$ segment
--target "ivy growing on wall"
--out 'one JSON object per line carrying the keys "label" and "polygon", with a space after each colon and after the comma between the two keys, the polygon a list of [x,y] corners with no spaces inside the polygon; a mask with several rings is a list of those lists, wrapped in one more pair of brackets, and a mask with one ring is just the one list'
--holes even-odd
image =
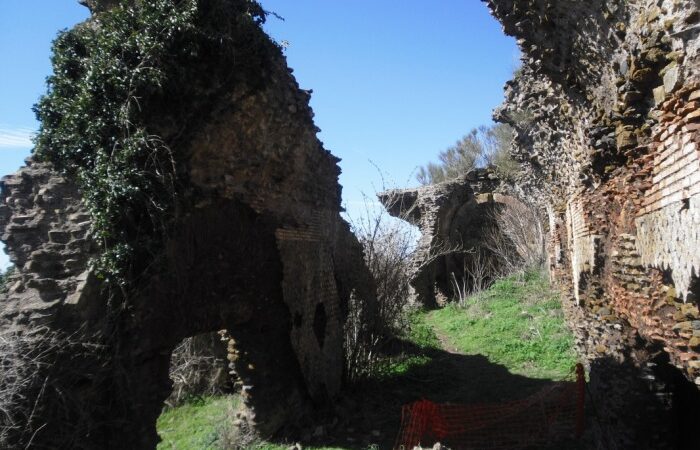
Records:
{"label": "ivy growing on wall", "polygon": [[53,46],[53,74],[48,79],[48,90],[34,108],[42,127],[36,139],[35,159],[53,162],[55,167],[78,184],[93,220],[93,236],[102,253],[92,261],[98,277],[123,286],[148,267],[159,253],[175,213],[185,178],[182,169],[188,134],[198,122],[204,121],[213,101],[236,83],[254,84],[260,81],[269,52],[279,50],[260,29],[266,14],[257,2],[250,0],[123,0],[109,10],[95,14],[91,20],[59,35]]}

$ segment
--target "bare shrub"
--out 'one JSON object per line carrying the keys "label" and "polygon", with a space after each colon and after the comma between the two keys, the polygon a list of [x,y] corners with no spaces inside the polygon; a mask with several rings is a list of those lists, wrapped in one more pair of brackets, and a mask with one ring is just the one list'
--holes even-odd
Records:
{"label": "bare shrub", "polygon": [[499,259],[504,271],[503,275],[531,268],[541,268],[544,264],[546,259],[545,248],[545,228],[535,207],[518,202],[511,202],[496,210],[493,217],[497,226],[487,234],[486,245]]}
{"label": "bare shrub", "polygon": [[510,202],[498,208],[494,208],[489,214],[493,225],[484,232],[485,239],[482,248],[471,249],[471,255],[464,258],[461,270],[449,273],[450,281],[457,303],[465,306],[467,298],[489,287],[495,280],[509,275],[543,267],[545,260],[545,231],[537,211],[534,207],[518,202]]}
{"label": "bare shrub", "polygon": [[475,252],[475,256],[465,261],[464,266],[465,277],[470,281],[472,292],[479,292],[488,288],[499,275],[496,265],[493,258],[480,249]]}
{"label": "bare shrub", "polygon": [[43,348],[37,344],[40,334],[28,334],[3,330],[0,334],[0,447],[9,448],[11,440],[21,433],[28,420],[33,414],[31,407],[32,399],[28,397],[28,393],[37,381],[35,377],[49,362],[48,348]]}
{"label": "bare shrub", "polygon": [[170,407],[176,406],[193,397],[218,395],[231,390],[231,381],[228,371],[228,362],[226,358],[226,346],[220,333],[206,333],[184,339],[172,352],[169,375],[173,383],[172,393],[165,403]]}
{"label": "bare shrub", "polygon": [[[95,432],[94,419],[88,415],[87,399],[71,394],[65,387],[83,381],[90,372],[85,363],[92,356],[101,352],[105,348],[95,340],[84,339],[81,331],[68,335],[43,327],[31,330],[0,329],[0,448],[32,448],[36,439],[46,443],[46,434],[60,448],[83,448],[76,444],[82,436]],[[45,435],[41,438],[37,437],[41,433]]]}
{"label": "bare shrub", "polygon": [[416,231],[404,221],[390,217],[383,208],[372,206],[377,204],[365,198],[365,215],[358,220],[351,220],[352,228],[364,250],[365,261],[375,281],[377,292],[377,305],[376,310],[370,308],[360,300],[352,296],[349,304],[348,315],[345,325],[345,339],[346,373],[350,381],[355,381],[372,375],[377,368],[380,347],[387,338],[398,333],[408,326],[404,309],[409,296],[409,285],[410,263],[416,240]]}
{"label": "bare shrub", "polygon": [[344,327],[344,342],[345,372],[347,380],[352,382],[371,377],[377,369],[379,361],[379,345],[381,341],[381,336],[378,324],[379,320],[369,310],[365,302],[352,294],[348,306],[348,312]]}
{"label": "bare shrub", "polygon": [[462,271],[461,276],[457,276],[454,271],[450,273],[452,288],[457,301],[460,306],[465,306],[469,297],[490,287],[494,280],[503,275],[502,274],[493,256],[489,254],[482,249],[473,249],[468,252],[464,252],[472,255],[463,259]]}

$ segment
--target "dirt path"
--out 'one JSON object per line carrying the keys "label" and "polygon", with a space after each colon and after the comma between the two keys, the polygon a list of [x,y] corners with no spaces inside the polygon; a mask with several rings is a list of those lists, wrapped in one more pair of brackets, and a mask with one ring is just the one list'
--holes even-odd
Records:
{"label": "dirt path", "polygon": [[431,324],[431,328],[435,334],[439,341],[442,349],[443,350],[451,354],[458,355],[467,355],[463,352],[454,345],[446,334],[436,327]]}

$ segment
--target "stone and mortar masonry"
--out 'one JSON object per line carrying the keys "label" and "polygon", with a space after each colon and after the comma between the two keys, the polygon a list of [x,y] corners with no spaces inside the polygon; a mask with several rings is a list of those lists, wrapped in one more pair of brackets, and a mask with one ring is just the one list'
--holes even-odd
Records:
{"label": "stone and mortar masonry", "polygon": [[40,321],[55,312],[55,308],[63,304],[77,304],[80,300],[80,293],[88,275],[85,271],[91,244],[88,238],[90,218],[80,203],[78,191],[66,180],[53,171],[50,165],[28,161],[27,165],[16,173],[3,179],[2,184],[4,202],[0,206],[0,218],[5,224],[2,240],[6,242],[9,255],[16,268],[8,282],[7,300],[1,312],[2,316],[18,322]]}
{"label": "stone and mortar masonry", "polygon": [[[339,160],[322,147],[309,105],[310,93],[300,89],[279,49],[273,47],[263,73],[255,74],[256,79],[221,91],[189,139],[174,150],[185,181],[167,239],[149,270],[125,289],[127,296],[111,295],[110,287],[93,275],[89,262],[100,250],[89,236],[91,220],[74,185],[47,165],[29,161],[26,167],[3,179],[0,197],[0,231],[15,269],[8,293],[0,295],[0,331],[30,335],[41,329],[69,339],[81,352],[59,351],[49,342],[38,341],[53,364],[33,378],[22,393],[36,408],[31,417],[19,415],[14,435],[0,447],[25,448],[30,439],[36,448],[117,449],[153,449],[158,441],[155,423],[172,388],[168,373],[171,352],[184,338],[225,329],[230,364],[240,383],[245,404],[237,422],[267,437],[279,433],[293,435],[330,412],[343,380],[343,327],[351,295],[373,307],[375,301],[374,284],[365,265],[360,244],[340,216]],[[94,12],[109,8],[115,2],[94,0],[87,2]],[[262,45],[274,45],[264,37]],[[61,395],[42,395],[50,390]]]}
{"label": "stone and mortar masonry", "polygon": [[693,437],[700,409],[700,326],[698,304],[700,297],[700,173],[700,14],[695,0],[594,0],[589,2],[538,0],[487,0],[492,12],[503,23],[506,33],[515,36],[523,52],[523,66],[506,88],[506,102],[495,113],[496,119],[512,124],[518,132],[512,155],[524,166],[517,185],[525,196],[548,212],[550,227],[550,270],[553,278],[562,288],[568,319],[577,337],[577,347],[589,370],[595,410],[594,431],[601,448],[694,448]]}
{"label": "stone and mortar masonry", "polygon": [[650,152],[653,156],[652,185],[645,193],[644,200],[636,221],[638,232],[637,246],[644,265],[671,270],[676,291],[682,299],[689,295],[694,277],[700,276],[700,92],[700,85],[689,86],[680,94],[661,105],[662,114],[658,128],[654,134]]}
{"label": "stone and mortar masonry", "polygon": [[488,257],[490,251],[485,244],[497,229],[494,220],[494,213],[506,204],[519,201],[506,193],[509,187],[499,179],[496,173],[489,169],[475,169],[453,180],[412,189],[396,189],[379,193],[378,198],[391,215],[411,223],[419,229],[421,236],[416,249],[412,255],[410,281],[412,303],[430,308],[438,306],[441,301],[458,295],[454,288],[455,279],[468,283],[469,274],[465,273],[474,263],[476,257],[483,258]]}

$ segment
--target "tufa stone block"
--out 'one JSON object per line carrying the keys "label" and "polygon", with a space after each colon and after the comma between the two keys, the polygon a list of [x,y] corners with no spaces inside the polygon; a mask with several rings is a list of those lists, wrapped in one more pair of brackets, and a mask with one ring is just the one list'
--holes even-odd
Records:
{"label": "tufa stone block", "polygon": [[666,93],[672,93],[679,87],[682,82],[682,78],[680,68],[676,62],[672,62],[672,63],[665,67],[663,71],[663,85]]}
{"label": "tufa stone block", "polygon": [[665,87],[662,85],[653,89],[653,94],[654,98],[655,106],[658,106],[664,102],[666,97],[666,92]]}

